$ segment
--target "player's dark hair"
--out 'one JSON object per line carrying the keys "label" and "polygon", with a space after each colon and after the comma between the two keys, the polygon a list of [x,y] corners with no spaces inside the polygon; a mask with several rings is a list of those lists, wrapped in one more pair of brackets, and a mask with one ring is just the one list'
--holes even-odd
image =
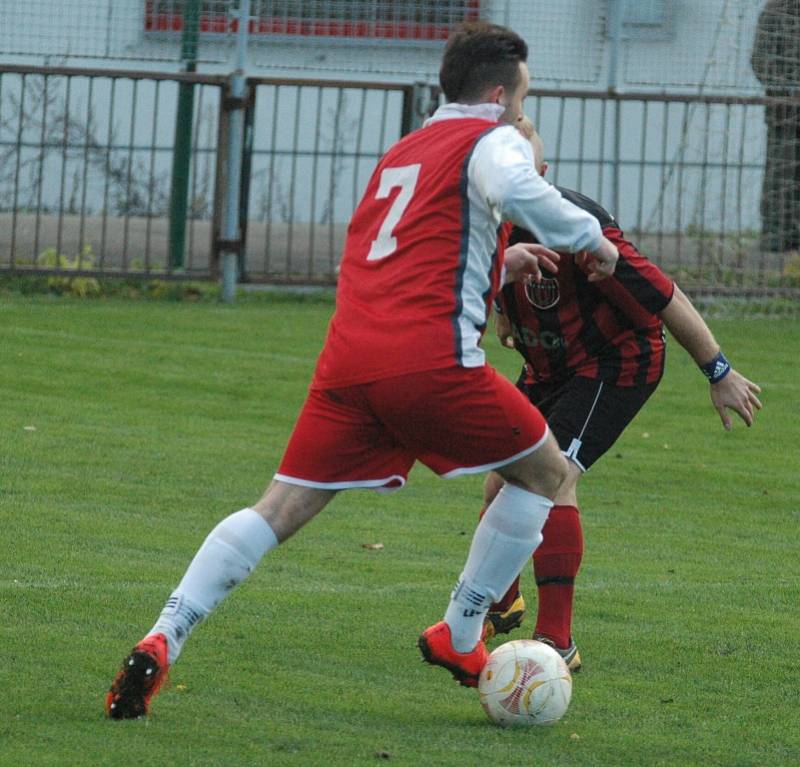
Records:
{"label": "player's dark hair", "polygon": [[519,62],[527,62],[528,48],[524,40],[511,29],[481,21],[464,23],[458,26],[448,39],[441,64],[439,79],[446,98],[449,102],[474,103],[489,89],[501,84],[506,90],[513,90],[519,83]]}

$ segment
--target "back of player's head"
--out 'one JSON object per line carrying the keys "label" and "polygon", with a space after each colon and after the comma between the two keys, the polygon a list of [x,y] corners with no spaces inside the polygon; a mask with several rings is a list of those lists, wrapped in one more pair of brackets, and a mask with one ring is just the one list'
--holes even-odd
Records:
{"label": "back of player's head", "polygon": [[458,26],[448,39],[442,61],[439,78],[442,89],[448,102],[476,103],[487,90],[500,85],[510,92],[518,85],[520,76],[519,63],[527,61],[528,49],[524,40],[510,29],[486,22],[468,22]]}

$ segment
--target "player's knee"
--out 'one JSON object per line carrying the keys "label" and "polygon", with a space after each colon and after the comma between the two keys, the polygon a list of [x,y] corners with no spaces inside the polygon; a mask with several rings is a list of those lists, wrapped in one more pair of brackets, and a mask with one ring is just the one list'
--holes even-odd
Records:
{"label": "player's knee", "polygon": [[539,481],[543,487],[542,494],[554,500],[560,488],[568,478],[569,470],[567,459],[557,450],[550,458],[547,466],[543,471]]}
{"label": "player's knee", "polygon": [[582,475],[582,470],[573,462],[567,459],[567,472],[565,477],[559,487],[555,499],[557,504],[577,505],[577,485],[579,480]]}
{"label": "player's knee", "polygon": [[554,499],[560,487],[568,475],[568,467],[567,460],[560,451],[554,439],[545,443],[541,448],[530,455],[506,467],[499,469],[504,479],[527,489],[532,492]]}
{"label": "player's knee", "polygon": [[484,506],[487,506],[491,503],[502,488],[505,483],[502,477],[495,472],[489,472],[486,477],[484,484]]}

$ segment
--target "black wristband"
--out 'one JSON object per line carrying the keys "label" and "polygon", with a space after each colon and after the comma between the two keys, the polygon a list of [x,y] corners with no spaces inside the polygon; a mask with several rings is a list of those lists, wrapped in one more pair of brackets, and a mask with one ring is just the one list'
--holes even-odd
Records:
{"label": "black wristband", "polygon": [[704,375],[706,376],[710,384],[714,384],[722,380],[731,370],[731,366],[721,350],[711,361],[699,366]]}

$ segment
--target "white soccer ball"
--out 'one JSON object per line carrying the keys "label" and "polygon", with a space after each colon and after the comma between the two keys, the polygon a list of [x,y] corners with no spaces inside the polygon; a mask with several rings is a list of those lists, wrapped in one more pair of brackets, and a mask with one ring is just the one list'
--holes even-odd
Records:
{"label": "white soccer ball", "polygon": [[539,641],[523,639],[507,642],[494,650],[480,675],[478,686],[480,701],[489,718],[498,725],[508,727],[552,724],[561,718],[567,710],[571,698],[572,680],[568,667],[558,652],[548,645]]}

